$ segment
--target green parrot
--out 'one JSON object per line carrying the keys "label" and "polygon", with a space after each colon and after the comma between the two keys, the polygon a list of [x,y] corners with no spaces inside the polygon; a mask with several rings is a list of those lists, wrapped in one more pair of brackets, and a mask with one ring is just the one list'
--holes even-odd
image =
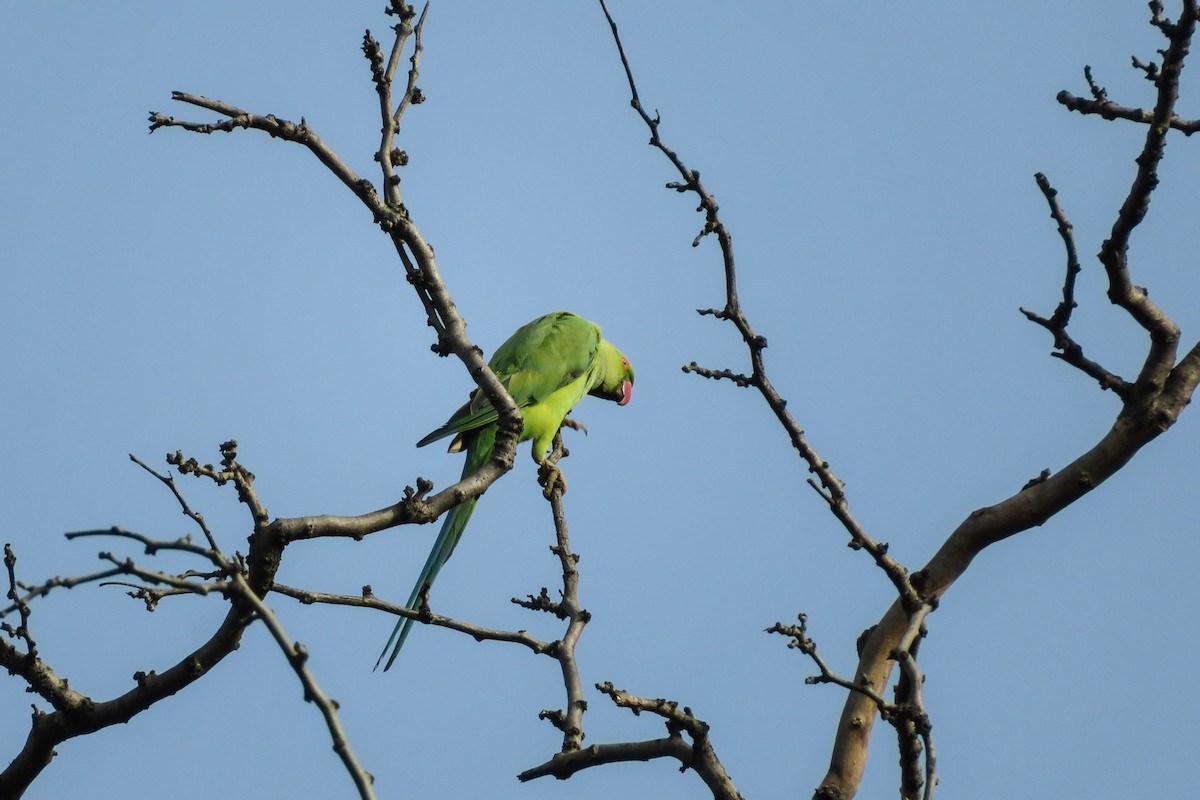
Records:
{"label": "green parrot", "polygon": [[[523,428],[519,441],[532,440],[531,456],[544,469],[553,438],[573,406],[587,394],[626,405],[630,399],[635,374],[627,358],[602,336],[599,327],[569,312],[561,311],[541,316],[517,330],[495,353],[488,364],[522,411]],[[491,458],[498,429],[498,413],[478,388],[466,403],[443,425],[416,443],[420,447],[454,434],[448,452],[467,451],[463,477],[477,470]],[[406,605],[413,609],[425,587],[431,585],[457,545],[477,502],[470,498],[449,511]],[[376,669],[392,647],[384,671],[392,666],[412,627],[413,619],[403,618],[397,623],[376,664]],[[562,478],[551,469],[549,481]]]}

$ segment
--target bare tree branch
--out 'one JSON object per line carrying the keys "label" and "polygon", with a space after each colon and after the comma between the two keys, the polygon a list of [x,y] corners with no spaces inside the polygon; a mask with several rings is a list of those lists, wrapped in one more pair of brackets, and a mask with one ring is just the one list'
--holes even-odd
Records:
{"label": "bare tree branch", "polygon": [[788,648],[797,649],[811,659],[819,671],[818,675],[806,677],[805,683],[811,685],[827,683],[833,684],[852,692],[859,692],[869,699],[881,710],[890,708],[891,704],[878,692],[870,686],[846,678],[833,671],[818,651],[814,640],[807,635],[807,615],[802,613],[798,615],[798,625],[785,625],[777,621],[764,632],[779,634],[790,638]]}
{"label": "bare tree branch", "polygon": [[40,584],[30,585],[17,581],[13,588],[24,593],[13,599],[14,603],[0,610],[0,619],[19,609],[21,603],[28,603],[35,599],[47,596],[51,591],[57,588],[70,589],[83,584],[98,582],[123,574],[119,569],[112,568],[85,575],[65,577],[57,576],[49,579]]}
{"label": "bare tree branch", "polygon": [[[903,566],[888,554],[888,543],[874,541],[851,514],[843,483],[808,442],[798,423],[787,409],[787,403],[776,391],[766,373],[763,355],[768,340],[754,332],[741,307],[736,288],[736,268],[731,235],[720,218],[717,202],[701,182],[697,171],[688,169],[676,153],[665,145],[659,134],[661,116],[650,117],[641,104],[635,81],[616,26],[604,2],[599,1],[609,23],[631,92],[631,104],[651,132],[650,145],[660,150],[682,176],[683,181],[667,183],[667,188],[697,194],[706,224],[693,242],[695,247],[706,234],[716,234],[719,243],[725,272],[726,303],[723,309],[700,309],[699,314],[733,322],[747,346],[752,370],[750,375],[707,369],[693,363],[684,367],[684,372],[695,372],[705,377],[730,379],[740,386],[757,388],[787,433],[793,446],[817,478],[807,482],[822,498],[850,536],[850,546],[867,552],[892,583],[898,594],[897,604],[914,619],[920,620],[936,606],[936,600],[924,597]],[[882,685],[860,680],[854,683],[844,682],[852,696],[868,702],[880,701],[889,713],[894,708],[877,694]],[[930,726],[922,704],[919,710],[920,727],[927,733]],[[936,782],[932,764],[927,764],[929,797]],[[835,680],[833,674],[819,661],[826,680]]]}
{"label": "bare tree branch", "polygon": [[33,690],[55,709],[51,712],[34,711],[30,731],[20,752],[0,774],[0,784],[15,796],[20,796],[55,756],[55,747],[68,739],[126,722],[155,703],[175,694],[202,677],[219,662],[236,649],[249,618],[240,605],[235,605],[209,639],[163,672],[140,672],[136,674],[137,686],[111,700],[98,701],[69,688],[68,683],[40,659],[29,659],[4,642],[0,640],[0,666],[24,678]]}
{"label": "bare tree branch", "polygon": [[292,598],[303,604],[326,604],[375,609],[397,616],[412,618],[426,624],[445,628],[463,633],[479,641],[490,641],[509,642],[523,645],[535,653],[546,654],[556,648],[556,643],[542,641],[523,631],[509,631],[487,628],[452,618],[430,613],[427,606],[425,611],[382,600],[372,594],[370,586],[364,587],[362,595],[351,595],[317,592],[275,583],[270,591]]}
{"label": "bare tree branch", "polygon": [[[0,776],[0,784],[15,797],[20,796],[55,756],[55,747],[68,739],[128,721],[155,703],[178,692],[200,678],[238,647],[243,631],[252,619],[252,610],[234,596],[228,614],[207,641],[163,672],[139,672],[135,676],[138,686],[108,701],[99,701],[69,688],[68,681],[56,675],[50,666],[32,654],[21,654],[5,642],[0,642],[0,665],[24,678],[32,689],[55,709],[48,713],[35,710],[30,732],[22,749]],[[213,559],[213,551],[197,547],[185,539],[160,541],[118,528],[105,531],[88,531],[67,535],[76,538],[104,533],[138,541],[150,552],[161,550],[178,550],[204,556],[224,574],[237,568]],[[189,581],[139,567],[128,559],[120,560],[106,552],[100,556],[113,562],[119,574],[131,574],[146,580],[192,591],[204,591]],[[271,576],[265,573],[258,578],[269,582]],[[188,511],[181,496],[176,491],[176,496]],[[56,585],[53,580],[42,586]]]}
{"label": "bare tree branch", "polygon": [[[225,102],[182,92],[172,92],[172,99],[219,114],[227,119],[206,123],[184,121],[156,112],[150,112],[150,131],[173,127],[200,134],[252,129],[305,147],[369,209],[375,222],[388,234],[426,311],[428,324],[436,330],[438,339],[432,349],[440,355],[455,354],[500,415],[498,436],[491,460],[476,472],[423,502],[410,493],[397,505],[357,518],[314,517],[292,522],[281,521],[267,533],[287,539],[329,535],[359,536],[399,524],[430,521],[467,498],[477,497],[512,466],[517,439],[522,429],[520,411],[487,364],[480,350],[466,337],[466,326],[440,276],[432,247],[425,240],[404,205],[395,168],[406,161],[406,156],[393,145],[402,114],[424,97],[416,86],[421,50],[420,38],[426,15],[425,11],[413,26],[414,10],[406,3],[392,2],[386,12],[400,18],[400,23],[394,26],[395,40],[385,68],[378,43],[367,32],[363,46],[380,99],[381,139],[375,158],[383,175],[383,196],[369,180],[356,174],[302,118],[299,124],[271,115],[258,115]],[[392,104],[391,84],[409,36],[415,39],[405,93],[398,103]]]}
{"label": "bare tree branch", "polygon": [[[830,769],[815,796],[843,800],[854,795],[860,782],[880,693],[897,658],[903,663],[902,683],[908,699],[920,701],[920,710],[901,745],[902,754],[916,754],[915,738],[921,738],[925,753],[924,796],[929,797],[936,782],[935,761],[918,679],[924,679],[915,663],[915,632],[942,594],[986,546],[1041,523],[1074,502],[1123,466],[1142,446],[1172,425],[1200,381],[1200,343],[1175,365],[1175,348],[1180,333],[1172,321],[1130,280],[1126,258],[1129,236],[1147,211],[1168,129],[1182,127],[1172,110],[1178,93],[1178,79],[1196,20],[1195,0],[1185,0],[1179,23],[1164,21],[1160,3],[1151,3],[1152,22],[1170,40],[1161,67],[1146,72],[1159,90],[1135,180],[1099,257],[1110,279],[1109,297],[1150,333],[1150,349],[1136,384],[1130,384],[1087,358],[1066,333],[1078,268],[1071,229],[1047,181],[1039,180],[1069,254],[1063,302],[1049,321],[1027,311],[1025,315],[1053,332],[1066,360],[1118,394],[1126,402],[1113,427],[1096,446],[1053,476],[1046,474],[1006,500],[970,514],[923,570],[909,577],[902,567],[886,556],[886,546],[869,539],[849,513],[841,483],[813,449],[767,379],[761,362],[766,340],[752,331],[738,303],[731,238],[720,221],[716,202],[698,178],[659,138],[660,116],[651,117],[642,106],[615,24],[602,1],[630,87],[633,107],[651,131],[650,144],[662,152],[684,179],[667,187],[697,194],[706,222],[695,242],[714,232],[720,244],[726,277],[726,307],[699,312],[733,322],[749,348],[752,369],[749,375],[691,365],[684,370],[758,388],[819,481],[810,481],[851,535],[851,544],[867,550],[896,586],[899,598],[863,642],[859,665],[838,729]],[[1106,92],[1094,82],[1089,68],[1085,73],[1094,99],[1091,110],[1108,103]],[[918,778],[909,770],[903,789],[910,796],[918,789]]]}
{"label": "bare tree branch", "polygon": [[1079,264],[1072,226],[1057,200],[1057,192],[1042,173],[1036,173],[1035,179],[1049,206],[1052,218],[1057,224],[1059,233],[1064,243],[1067,264],[1063,288],[1063,298],[1050,318],[1044,318],[1024,308],[1019,309],[1027,318],[1051,332],[1054,337],[1054,347],[1059,351],[1053,354],[1098,381],[1102,389],[1110,389],[1122,399],[1127,399],[1132,389],[1132,385],[1100,364],[1085,357],[1082,348],[1067,332],[1072,312],[1077,305],[1074,295],[1076,277],[1082,269]]}
{"label": "bare tree branch", "polygon": [[[926,566],[911,578],[924,597],[939,598],[967,568],[973,559],[989,545],[1041,524],[1091,491],[1124,466],[1143,446],[1171,427],[1191,398],[1200,379],[1200,344],[1172,367],[1179,329],[1148,298],[1144,290],[1131,285],[1126,257],[1129,237],[1148,209],[1150,195],[1157,184],[1157,170],[1178,91],[1178,77],[1196,25],[1195,0],[1184,0],[1180,21],[1170,25],[1157,25],[1168,37],[1157,101],[1142,153],[1137,159],[1138,171],[1099,257],[1110,280],[1109,297],[1150,333],[1150,345],[1142,371],[1111,428],[1096,445],[1059,471],[994,505],[974,511],[960,524]],[[828,772],[816,794],[817,798],[852,798],[861,781],[874,715],[870,700],[852,692],[843,711]],[[872,687],[882,687],[887,682],[899,644],[909,626],[909,614],[899,601],[889,609],[864,643],[857,673]]]}
{"label": "bare tree branch", "polygon": [[901,679],[896,689],[896,702],[889,702],[872,685],[861,679],[852,681],[834,672],[818,651],[815,641],[807,635],[807,615],[799,613],[797,625],[774,624],[765,631],[790,637],[788,646],[808,656],[818,668],[820,674],[804,679],[807,684],[830,683],[862,696],[874,704],[883,719],[895,728],[899,741],[901,772],[901,796],[907,800],[921,797],[930,800],[937,782],[936,767],[930,723],[923,696],[924,676],[917,665],[916,655],[921,639],[925,633],[924,620],[933,608],[924,605],[911,619],[892,656],[901,666]]}
{"label": "bare tree branch", "polygon": [[[518,777],[523,782],[546,776],[566,779],[583,770],[608,764],[629,761],[647,761],[658,758],[671,757],[679,761],[682,769],[693,769],[710,790],[715,800],[741,800],[741,796],[713,750],[708,734],[709,725],[695,717],[690,709],[670,700],[642,698],[617,688],[610,682],[596,684],[597,689],[610,697],[614,704],[639,715],[644,711],[664,718],[669,735],[665,738],[636,742],[600,744],[583,749],[559,753],[545,763],[521,773]],[[683,738],[684,732],[693,740],[688,744]]]}
{"label": "bare tree branch", "polygon": [[[221,550],[203,515],[191,508],[171,475],[162,475],[131,454],[132,460],[170,489],[184,514],[199,527],[210,546],[206,549],[199,548],[184,540],[166,543],[153,541],[143,535],[115,529],[109,532],[145,543],[148,554],[163,549],[182,550],[205,557],[219,569],[216,575],[227,576],[230,583],[199,583],[141,569],[129,562],[121,563],[119,567],[145,580],[169,585],[178,590],[204,594],[215,590],[227,595],[237,594],[264,623],[283,652],[303,687],[305,700],[314,703],[321,712],[337,753],[363,800],[374,800],[372,781],[355,757],[336,713],[335,705],[325,694],[307,667],[307,651],[300,644],[291,642],[278,619],[247,582],[240,559],[231,561]],[[248,506],[257,526],[265,524],[269,515],[253,489],[253,475],[236,460],[236,441],[221,444],[223,470],[217,471],[210,465],[200,466],[195,459],[184,459],[180,452],[167,457],[168,462],[179,466],[182,472],[210,478],[219,485],[232,481],[237,488],[239,500]],[[108,553],[102,553],[101,557],[116,561]],[[91,535],[86,532],[74,536]]]}
{"label": "bare tree branch", "polygon": [[683,767],[690,766],[692,758],[692,747],[679,735],[653,740],[593,745],[580,750],[557,754],[549,761],[520,773],[517,778],[523,782],[549,776],[564,780],[585,769],[616,763],[635,761],[647,762],[658,758],[669,757],[677,759]]}
{"label": "bare tree branch", "polygon": [[665,187],[681,193],[693,192],[699,199],[699,210],[706,216],[704,226],[692,244],[697,247],[701,239],[710,234],[717,236],[724,267],[726,303],[722,309],[698,309],[698,314],[732,322],[747,346],[751,369],[750,375],[700,367],[694,362],[683,367],[684,372],[693,372],[704,377],[728,379],[743,387],[753,386],[758,390],[788,435],[793,447],[818,480],[810,482],[851,537],[851,548],[866,550],[888,577],[908,607],[915,608],[922,602],[909,581],[906,569],[887,554],[887,544],[876,542],[854,518],[844,491],[844,483],[807,440],[803,430],[787,408],[787,401],[779,395],[766,373],[763,352],[767,346],[767,339],[754,331],[741,307],[737,290],[735,258],[731,234],[719,216],[719,205],[701,181],[699,172],[688,168],[676,153],[667,146],[660,135],[661,116],[657,113],[652,118],[641,103],[635,80],[616,25],[604,1],[600,0],[600,5],[609,24],[631,93],[631,105],[651,132],[649,144],[660,151],[680,174],[682,181],[668,183]]}
{"label": "bare tree branch", "polygon": [[[67,533],[67,539],[107,536],[136,541],[149,556],[164,551],[176,551],[203,558],[216,569],[209,571],[190,570],[178,576],[150,569],[102,551],[100,557],[115,564],[115,569],[78,579],[54,579],[28,593],[37,597],[57,585],[69,585],[119,574],[130,575],[151,585],[132,584],[132,596],[144,600],[150,611],[162,596],[185,592],[199,594],[220,593],[230,600],[231,610],[209,641],[162,674],[140,671],[135,677],[139,686],[112,701],[100,702],[73,690],[38,658],[32,637],[28,635],[29,603],[17,590],[15,559],[6,547],[10,584],[9,594],[23,621],[15,632],[29,644],[25,655],[0,640],[0,665],[23,677],[32,689],[56,709],[51,713],[36,711],[26,745],[0,777],[0,784],[16,798],[53,758],[55,744],[125,721],[203,676],[209,669],[238,647],[243,630],[255,617],[263,620],[287,656],[304,689],[305,698],[320,708],[337,752],[363,798],[374,798],[370,779],[352,753],[336,715],[335,705],[326,697],[306,666],[307,655],[301,646],[291,643],[270,609],[259,598],[273,580],[280,552],[264,555],[260,551],[278,543],[262,535],[267,515],[252,486],[253,477],[236,459],[236,442],[222,444],[222,470],[176,455],[167,458],[182,469],[220,484],[233,482],[240,498],[250,509],[256,523],[247,560],[226,558],[203,516],[189,505],[172,476],[161,474],[132,455],[131,459],[173,492],[182,513],[198,526],[210,546],[195,545],[188,536],[166,541],[118,528]],[[165,590],[152,589],[153,585],[168,586]]]}
{"label": "bare tree branch", "polygon": [[[107,537],[128,539],[141,544],[146,555],[153,556],[162,551],[173,551],[187,553],[205,558],[209,557],[209,548],[202,547],[193,543],[190,536],[185,536],[172,540],[164,540],[154,539],[143,534],[116,526],[107,528],[64,533],[64,538],[71,540],[84,538]],[[156,477],[163,478],[134,458],[130,458]]]}
{"label": "bare tree branch", "polygon": [[0,626],[0,630],[17,640],[25,642],[26,659],[32,661],[37,659],[37,646],[31,632],[30,625],[31,612],[27,600],[18,590],[19,585],[15,574],[16,556],[9,543],[4,544],[4,562],[7,574],[9,588],[6,593],[6,597],[13,602],[13,608],[18,612],[20,621],[16,629],[5,623]]}
{"label": "bare tree branch", "polygon": [[[1061,90],[1057,96],[1057,101],[1069,110],[1086,115],[1098,115],[1107,120],[1121,119],[1143,124],[1150,124],[1153,119],[1153,113],[1140,108],[1127,107],[1110,101],[1081,98],[1066,90]],[[1189,136],[1200,130],[1200,120],[1186,120],[1172,114],[1169,123],[1170,127]]]}

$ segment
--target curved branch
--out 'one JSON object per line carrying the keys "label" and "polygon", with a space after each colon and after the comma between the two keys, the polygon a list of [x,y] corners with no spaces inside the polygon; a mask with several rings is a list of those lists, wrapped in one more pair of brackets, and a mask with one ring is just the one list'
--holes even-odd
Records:
{"label": "curved branch", "polygon": [[[637,697],[606,682],[595,686],[618,706],[630,710],[636,715],[647,712],[664,718],[669,735],[665,738],[635,742],[600,744],[586,748],[561,752],[543,764],[520,773],[517,778],[523,782],[550,775],[563,781],[582,770],[607,764],[634,760],[645,761],[670,756],[680,762],[681,770],[692,769],[702,779],[716,800],[743,800],[713,749],[708,735],[709,725],[693,715],[691,709],[679,706],[675,701]],[[693,740],[690,744],[683,739],[684,732]]]}
{"label": "curved branch", "polygon": [[1196,0],[1183,0],[1181,16],[1175,24],[1167,24],[1158,20],[1158,10],[1152,23],[1168,37],[1169,45],[1163,52],[1162,68],[1156,81],[1158,90],[1156,104],[1150,119],[1143,149],[1136,159],[1138,169],[1132,185],[1119,211],[1108,239],[1103,242],[1098,256],[1108,276],[1110,300],[1128,312],[1150,335],[1150,347],[1137,382],[1138,391],[1152,396],[1161,390],[1174,363],[1180,332],[1177,325],[1148,297],[1146,290],[1132,285],[1127,260],[1130,237],[1149,209],[1151,194],[1159,183],[1158,168],[1164,155],[1166,140],[1179,92],[1180,73],[1189,50],[1197,19]]}
{"label": "curved branch", "polygon": [[[1161,404],[1153,413],[1134,416],[1122,413],[1108,433],[1093,448],[1060,471],[994,505],[973,511],[956,529],[927,564],[911,578],[926,598],[939,599],[987,546],[1040,525],[1091,491],[1121,469],[1139,450],[1173,424],[1186,402],[1169,407]],[[839,722],[830,767],[815,797],[823,798],[852,798],[861,781],[876,709],[873,701],[858,693],[850,693]],[[883,692],[893,668],[893,655],[910,623],[910,616],[900,601],[894,602],[863,643],[856,678],[877,692]]]}
{"label": "curved branch", "polygon": [[683,371],[695,373],[707,378],[728,379],[743,387],[752,386],[757,389],[786,432],[794,448],[818,480],[810,482],[828,505],[831,512],[849,534],[851,548],[865,550],[890,580],[908,607],[915,609],[922,602],[908,579],[907,570],[888,554],[888,544],[874,540],[851,513],[843,482],[809,442],[802,427],[787,409],[788,404],[771,383],[766,371],[763,352],[767,346],[767,339],[755,332],[741,307],[737,289],[735,259],[731,234],[719,216],[719,205],[701,181],[699,172],[688,168],[676,153],[665,144],[659,133],[661,118],[657,113],[652,118],[642,105],[632,71],[615,23],[604,1],[599,2],[607,20],[624,70],[631,95],[631,104],[651,133],[649,144],[662,152],[681,176],[682,181],[668,183],[666,187],[681,193],[692,192],[699,198],[699,210],[705,214],[705,224],[692,244],[696,247],[703,237],[713,233],[718,239],[724,270],[726,302],[722,309],[698,309],[699,314],[730,322],[737,329],[748,349],[751,371],[750,375],[701,367],[694,362],[683,367]]}
{"label": "curved branch", "polygon": [[681,732],[686,732],[692,740],[689,762],[681,765],[693,769],[710,790],[715,800],[742,800],[742,796],[732,781],[716,754],[709,737],[709,725],[695,716],[690,708],[669,700],[643,698],[617,688],[609,682],[596,685],[597,689],[609,696],[613,703],[619,707],[628,709],[637,714],[648,711],[665,719],[668,732],[672,737],[678,737]]}
{"label": "curved branch", "polygon": [[1023,308],[1019,309],[1029,320],[1047,329],[1054,337],[1054,346],[1058,352],[1052,353],[1096,380],[1102,389],[1110,389],[1122,399],[1127,401],[1133,388],[1131,384],[1084,355],[1082,348],[1067,331],[1073,310],[1078,306],[1075,297],[1076,276],[1083,270],[1079,263],[1072,225],[1067,218],[1057,199],[1057,192],[1050,184],[1045,175],[1039,172],[1035,174],[1035,179],[1049,206],[1051,218],[1056,222],[1059,234],[1063,241],[1066,255],[1066,269],[1063,287],[1063,298],[1049,319]]}
{"label": "curved branch", "polygon": [[34,711],[31,729],[20,752],[0,774],[0,784],[11,797],[19,797],[54,757],[56,747],[66,740],[129,721],[155,703],[173,695],[198,680],[238,647],[245,628],[252,618],[244,604],[235,603],[210,639],[163,672],[137,673],[137,687],[111,700],[99,702],[68,688],[66,680],[58,677],[48,665],[36,658],[26,669],[13,661],[7,643],[0,642],[0,665],[10,669],[18,667],[22,676],[45,691],[56,709],[48,713]]}

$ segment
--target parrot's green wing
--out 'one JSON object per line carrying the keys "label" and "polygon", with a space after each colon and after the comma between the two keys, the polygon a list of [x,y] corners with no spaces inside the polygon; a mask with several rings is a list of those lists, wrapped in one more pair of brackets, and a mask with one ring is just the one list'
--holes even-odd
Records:
{"label": "parrot's green wing", "polygon": [[[596,325],[568,312],[557,312],[540,317],[520,328],[499,347],[488,364],[521,409],[543,402],[555,392],[586,375],[594,367],[601,340],[601,331]],[[474,390],[470,400],[454,413],[446,423],[417,442],[419,447],[449,436],[480,428],[497,421],[500,415],[480,390]]]}

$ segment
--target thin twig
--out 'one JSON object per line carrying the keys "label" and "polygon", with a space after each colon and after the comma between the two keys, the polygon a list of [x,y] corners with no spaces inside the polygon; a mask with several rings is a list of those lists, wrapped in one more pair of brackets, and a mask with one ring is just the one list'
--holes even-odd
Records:
{"label": "thin twig", "polygon": [[13,628],[6,623],[1,624],[0,629],[14,638],[25,642],[25,657],[31,662],[38,658],[37,644],[33,638],[29,623],[31,616],[31,611],[27,602],[17,589],[19,585],[15,574],[16,556],[8,542],[4,546],[4,562],[7,574],[8,582],[7,598],[12,601],[15,608],[18,612],[20,621],[17,627]]}
{"label": "thin twig", "polygon": [[[200,465],[195,458],[185,458],[179,450],[167,456],[167,462],[177,467],[183,475],[192,474],[198,477],[207,477],[215,481],[219,487],[230,481],[236,486],[239,501],[248,506],[257,531],[267,524],[269,517],[267,510],[258,497],[253,487],[254,475],[237,461],[237,440],[229,440],[218,446],[222,457],[222,468],[218,471],[211,465]],[[131,459],[164,481],[163,477],[147,467],[131,455]],[[195,520],[203,527],[203,518]],[[179,496],[172,483],[169,483],[173,491]],[[185,510],[185,515],[192,516],[189,510]],[[212,542],[211,535],[206,533],[206,537]]]}
{"label": "thin twig", "polygon": [[890,708],[892,704],[867,684],[845,678],[832,670],[817,649],[815,641],[807,635],[807,615],[802,613],[798,615],[798,625],[785,625],[778,621],[764,631],[768,633],[779,634],[790,638],[788,647],[799,651],[808,657],[819,670],[819,675],[805,677],[805,683],[811,685],[829,683],[850,691],[862,694],[869,699],[882,711]]}
{"label": "thin twig", "polygon": [[[145,554],[152,556],[161,551],[173,551],[182,552],[210,559],[211,547],[206,548],[194,543],[189,535],[172,540],[155,539],[143,534],[116,526],[107,528],[68,532],[64,534],[64,538],[71,540],[83,538],[104,537],[124,538],[137,542],[143,546]],[[152,469],[148,471],[161,479]]]}
{"label": "thin twig", "polygon": [[316,705],[323,717],[333,743],[333,747],[354,782],[360,797],[364,800],[372,800],[375,796],[372,785],[372,779],[359,762],[354,754],[338,716],[336,703],[326,695],[307,666],[308,654],[303,645],[291,641],[273,612],[255,593],[241,574],[234,574],[233,583],[240,597],[254,609],[257,617],[263,621],[296,674],[303,688],[305,701]]}
{"label": "thin twig", "polygon": [[365,587],[362,595],[352,595],[318,592],[275,583],[270,591],[292,598],[303,604],[324,604],[376,609],[392,615],[416,619],[426,624],[445,628],[463,633],[479,641],[490,641],[509,642],[523,645],[535,653],[544,654],[553,650],[555,643],[542,641],[523,631],[510,631],[487,628],[452,618],[430,613],[424,614],[419,610],[382,600],[372,594],[370,587]]}
{"label": "thin twig", "polygon": [[[1098,115],[1108,121],[1120,119],[1142,124],[1150,124],[1153,120],[1153,112],[1139,108],[1123,106],[1112,101],[1082,98],[1064,90],[1057,95],[1057,101],[1067,109],[1085,115]],[[1189,136],[1200,130],[1200,119],[1190,120],[1171,115],[1168,126]]]}
{"label": "thin twig", "polygon": [[1031,321],[1047,329],[1054,337],[1055,356],[1074,366],[1097,381],[1102,389],[1110,389],[1122,399],[1127,399],[1132,388],[1131,384],[1094,361],[1084,356],[1082,347],[1071,337],[1067,330],[1073,310],[1078,305],[1075,299],[1075,279],[1082,269],[1079,263],[1073,228],[1057,199],[1057,192],[1051,185],[1045,175],[1039,172],[1035,175],[1035,179],[1049,206],[1051,218],[1056,222],[1060,237],[1063,241],[1066,257],[1066,269],[1062,292],[1063,298],[1048,319],[1022,307],[1020,311]]}
{"label": "thin twig", "polygon": [[917,645],[924,634],[924,620],[932,608],[923,605],[911,618],[892,655],[892,659],[900,663],[903,677],[894,702],[889,701],[875,689],[869,678],[860,674],[853,681],[833,671],[819,652],[815,641],[808,635],[806,614],[798,614],[798,624],[787,625],[777,622],[765,631],[790,638],[788,646],[806,655],[819,670],[819,674],[805,678],[807,684],[834,684],[870,701],[883,719],[893,726],[900,740],[902,775],[902,797],[912,798],[924,788],[924,800],[931,800],[937,781],[931,727],[923,696],[924,677],[916,662]]}
{"label": "thin twig", "polygon": [[18,582],[17,587],[23,594],[12,604],[0,610],[0,619],[18,609],[20,603],[28,603],[33,600],[47,595],[56,588],[70,589],[83,584],[98,582],[123,574],[120,569],[114,569],[103,570],[85,575],[64,577],[53,577],[40,584],[30,585]]}

